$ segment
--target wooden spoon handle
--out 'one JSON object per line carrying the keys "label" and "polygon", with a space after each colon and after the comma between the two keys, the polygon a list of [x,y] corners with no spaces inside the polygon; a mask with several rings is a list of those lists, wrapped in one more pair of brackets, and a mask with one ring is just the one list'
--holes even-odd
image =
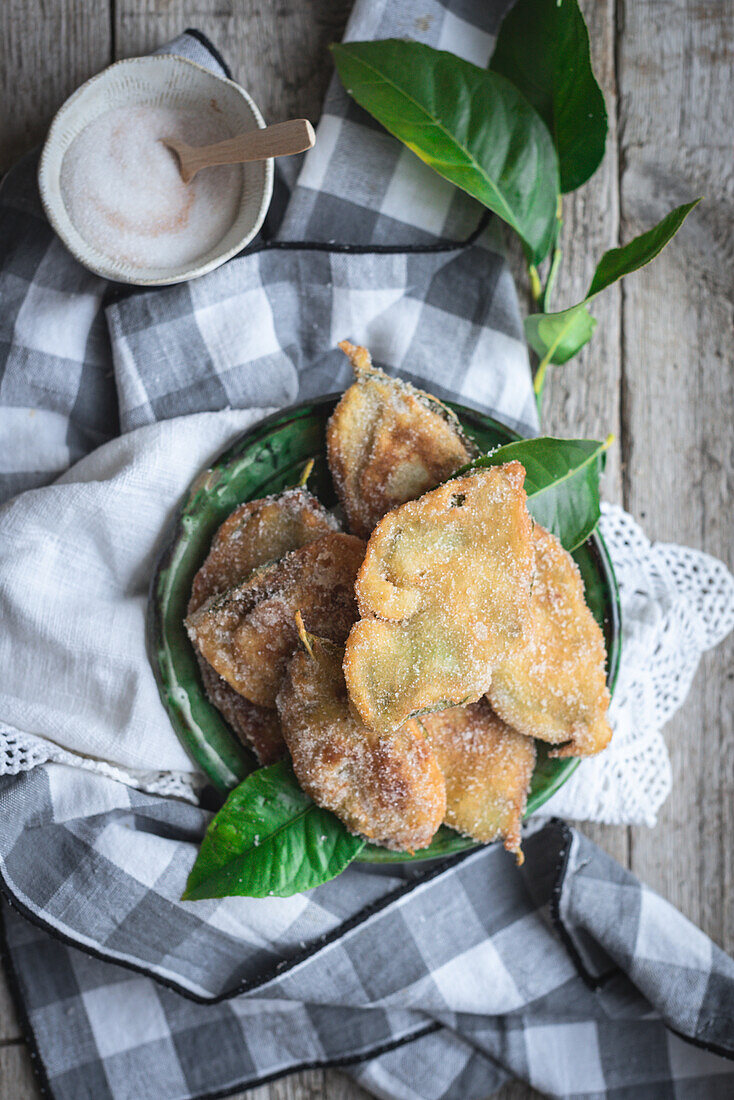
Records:
{"label": "wooden spoon handle", "polygon": [[214,144],[188,150],[186,158],[189,171],[193,174],[201,168],[213,165],[242,163],[298,153],[312,147],[315,140],[313,128],[307,119],[296,119],[272,125],[262,129],[254,130]]}

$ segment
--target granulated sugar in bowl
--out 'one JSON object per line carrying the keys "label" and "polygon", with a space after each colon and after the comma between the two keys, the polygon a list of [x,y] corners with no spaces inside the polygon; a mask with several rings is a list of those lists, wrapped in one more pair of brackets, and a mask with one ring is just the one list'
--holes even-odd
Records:
{"label": "granulated sugar in bowl", "polygon": [[141,267],[161,266],[174,267],[192,263],[218,244],[234,222],[242,189],[242,166],[217,166],[201,173],[188,185],[182,181],[173,153],[160,142],[163,137],[179,138],[194,146],[233,137],[224,119],[212,112],[144,105],[112,108],[88,124],[68,147],[61,166],[61,194],[70,218],[82,237],[108,256]]}
{"label": "granulated sugar in bowl", "polygon": [[174,156],[160,141],[161,136],[177,138],[201,146],[265,125],[258,109],[243,88],[183,58],[161,55],[118,62],[82,86],[60,109],[49,132],[39,167],[39,185],[46,214],[66,246],[86,267],[107,278],[139,285],[153,285],[185,281],[211,270],[241,250],[259,230],[272,195],[272,160],[202,170],[188,186],[181,180]]}

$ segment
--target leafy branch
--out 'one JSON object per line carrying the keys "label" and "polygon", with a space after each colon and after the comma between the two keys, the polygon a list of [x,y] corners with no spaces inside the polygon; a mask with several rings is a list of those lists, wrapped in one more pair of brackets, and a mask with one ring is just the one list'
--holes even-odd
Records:
{"label": "leafy branch", "polygon": [[[565,364],[591,339],[597,323],[586,307],[604,288],[653,259],[676,232],[697,201],[676,208],[648,232],[603,255],[584,300],[567,309],[550,313],[550,301],[561,263],[562,195],[578,188],[592,176],[603,159],[608,128],[605,100],[592,69],[587,28],[577,0],[518,0],[503,21],[488,71],[448,53],[411,41],[390,39],[331,46],[336,68],[349,94],[389,131],[439,174],[468,193],[508,224],[522,240],[535,310],[525,321],[526,340],[539,358],[533,383],[539,408],[548,366]],[[541,266],[552,252],[544,285],[540,275]]]}

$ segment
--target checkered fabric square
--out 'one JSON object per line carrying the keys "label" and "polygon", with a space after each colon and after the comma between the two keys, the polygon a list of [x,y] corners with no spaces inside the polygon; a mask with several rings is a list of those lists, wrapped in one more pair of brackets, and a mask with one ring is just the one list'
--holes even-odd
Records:
{"label": "checkered fabric square", "polygon": [[[345,1065],[375,1096],[435,1100],[480,1098],[514,1075],[553,1096],[724,1096],[734,1091],[734,965],[699,932],[586,840],[557,821],[530,834],[522,871],[496,845],[434,865],[354,866],[333,882],[297,897],[182,903],[179,898],[209,814],[190,801],[153,794],[146,709],[115,712],[113,726],[131,752],[127,777],[50,762],[0,779],[0,882],[4,895],[4,956],[42,1084],[56,1100],[132,1100],[146,1095],[175,1100],[225,1094],[306,1066]],[[5,497],[48,482],[107,439],[151,438],[149,463],[185,461],[181,448],[218,409],[226,435],[269,408],[338,389],[348,381],[348,368],[333,346],[343,336],[367,344],[385,368],[426,384],[439,395],[463,398],[529,433],[537,426],[514,286],[493,234],[473,201],[443,183],[353,105],[334,81],[318,131],[317,149],[306,157],[287,204],[282,184],[266,234],[235,260],[192,284],[132,294],[87,274],[63,249],[41,216],[31,157],[9,176],[0,198],[0,490]],[[358,0],[347,33],[352,39],[410,35],[485,65],[505,6],[504,0]],[[67,698],[90,755],[110,759],[104,732],[95,730],[88,703],[57,677],[48,698],[15,701],[19,729],[51,724],[61,745],[69,732],[58,720],[57,697]],[[225,71],[200,37],[192,31],[166,48]],[[115,494],[91,454],[79,479],[60,479],[72,491],[88,479],[102,494]],[[140,646],[134,609],[114,626]],[[165,433],[178,417],[190,425],[191,437]],[[99,497],[79,492],[76,508],[92,509]],[[87,696],[104,694],[105,684],[89,677]],[[60,540],[48,539],[48,554],[65,552]]]}
{"label": "checkered fabric square", "polygon": [[[479,205],[443,181],[353,104],[335,78],[317,132],[317,149],[308,154],[280,224],[268,218],[268,233],[230,263],[191,284],[131,295],[86,271],[70,257],[43,217],[35,181],[36,157],[31,155],[9,175],[0,197],[0,238],[2,242],[0,341],[0,502],[24,489],[44,484],[103,441],[145,424],[204,410],[282,406],[340,388],[349,378],[349,367],[334,345],[345,336],[369,346],[380,366],[429,385],[439,396],[463,398],[531,435],[537,424],[527,357],[514,287],[492,226],[484,228]],[[485,65],[505,5],[432,0],[428,5],[374,0],[357,4],[348,29],[350,39],[407,34]],[[163,49],[185,55],[222,73],[222,64],[190,33]]]}
{"label": "checkered fabric square", "polygon": [[[480,1098],[514,1076],[555,1097],[725,1097],[734,1090],[734,964],[685,919],[579,834],[560,822],[550,822],[526,838],[526,865],[518,870],[497,845],[461,856],[404,880],[377,874],[382,884],[360,913],[330,912],[319,938],[302,939],[311,900],[266,902],[259,931],[246,923],[254,903],[241,899],[199,906],[174,904],[182,880],[174,845],[170,848],[171,864],[142,895],[126,897],[115,935],[96,928],[91,941],[60,942],[52,905],[39,914],[25,909],[19,872],[23,852],[5,876],[14,900],[4,911],[6,959],[40,1057],[39,1070],[57,1100],[154,1095],[169,1100],[237,1090],[302,1067],[352,1064],[351,1073],[377,1096],[435,1100]],[[129,792],[137,828],[189,847],[202,810]],[[31,773],[40,837],[45,813],[54,814],[38,772]],[[282,908],[278,932],[264,930]],[[230,908],[226,920],[212,920],[216,908]],[[109,885],[95,867],[94,881],[102,891]],[[196,987],[191,959],[202,955]],[[38,841],[31,831],[25,853]]]}

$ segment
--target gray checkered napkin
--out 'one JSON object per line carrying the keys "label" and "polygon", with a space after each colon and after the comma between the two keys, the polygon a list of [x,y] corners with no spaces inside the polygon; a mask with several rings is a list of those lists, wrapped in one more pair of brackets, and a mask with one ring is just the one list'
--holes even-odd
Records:
{"label": "gray checkered napkin", "polygon": [[[423,868],[355,866],[332,883],[294,899],[238,899],[186,904],[177,901],[209,815],[194,804],[139,791],[108,775],[50,762],[1,780],[0,846],[6,962],[44,1089],[59,1100],[153,1097],[168,1100],[221,1095],[304,1066],[345,1065],[376,1096],[467,1100],[484,1096],[514,1075],[555,1096],[731,1096],[734,1089],[734,966],[701,932],[576,832],[555,821],[526,838],[527,865],[519,871],[496,846]],[[332,345],[345,333],[370,345],[381,363],[404,374],[420,362],[423,381],[530,430],[535,425],[529,376],[512,280],[472,202],[446,187],[352,106],[334,84],[320,124],[317,156],[307,157],[287,204],[277,204],[265,238],[222,269],[188,286],[126,296],[77,267],[52,234],[39,213],[31,161],[13,172],[0,197],[0,356],[0,471],[6,496],[48,481],[75,460],[118,433],[199,410],[279,405],[338,388],[348,379]],[[360,1],[349,25],[352,38],[409,34],[486,64],[502,5],[471,0],[394,4]],[[191,33],[170,46],[215,68],[219,63]]]}

